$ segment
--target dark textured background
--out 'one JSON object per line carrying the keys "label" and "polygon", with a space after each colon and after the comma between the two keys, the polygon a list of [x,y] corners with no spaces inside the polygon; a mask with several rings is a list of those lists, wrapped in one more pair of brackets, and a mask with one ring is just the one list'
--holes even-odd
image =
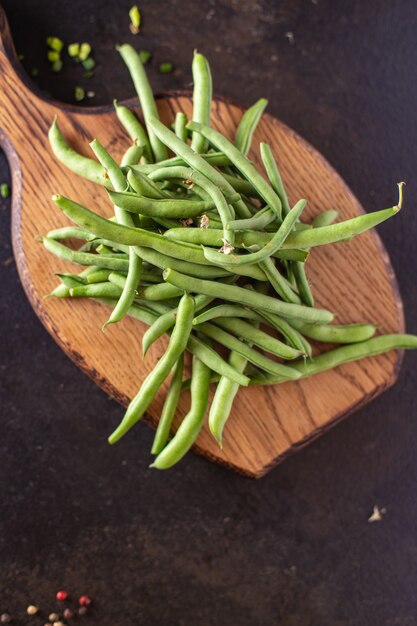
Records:
{"label": "dark textured background", "polygon": [[[123,412],[74,366],[52,341],[26,302],[11,255],[9,202],[0,199],[0,405],[1,425],[0,448],[0,608],[21,616],[28,601],[52,608],[54,591],[62,586],[76,593],[90,592],[96,603],[86,624],[105,626],[357,626],[413,626],[417,624],[417,561],[416,354],[407,354],[398,385],[259,481],[245,479],[192,455],[168,474],[147,470],[152,433],[145,425],[137,427],[119,446],[109,449],[105,437]],[[149,72],[156,91],[189,86],[192,49],[197,47],[211,58],[216,92],[248,105],[262,94],[270,99],[269,111],[297,130],[331,160],[368,210],[389,206],[396,200],[396,180],[407,180],[405,209],[394,221],[379,228],[400,281],[409,331],[417,331],[416,183],[417,135],[417,15],[414,1],[340,0],[222,0],[203,2],[142,0],[143,30],[135,39],[129,32],[127,14],[131,2],[111,0],[3,0],[19,52],[25,53],[25,68],[39,67],[38,84],[56,97],[72,103],[73,86],[80,83],[96,92],[96,104],[133,95],[128,76],[114,50],[115,42],[130,41],[155,53]],[[78,66],[69,67],[59,76],[52,75],[45,60],[45,36],[91,41],[98,64],[95,78],[80,82]],[[367,520],[375,503],[388,510],[380,523],[369,524]],[[176,63],[174,75],[158,76],[156,63],[167,60]],[[5,160],[0,161],[1,181],[8,177]],[[42,619],[21,620],[17,623],[43,624]],[[292,46],[284,34],[294,32]]]}

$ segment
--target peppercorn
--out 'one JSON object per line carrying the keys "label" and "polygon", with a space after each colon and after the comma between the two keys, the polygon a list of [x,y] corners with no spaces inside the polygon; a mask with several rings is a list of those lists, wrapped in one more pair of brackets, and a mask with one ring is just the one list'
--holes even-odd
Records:
{"label": "peppercorn", "polygon": [[68,594],[66,591],[62,590],[61,590],[56,593],[56,599],[59,601],[64,601],[68,598]]}
{"label": "peppercorn", "polygon": [[56,613],[51,613],[48,618],[50,622],[57,622],[59,619],[59,615]]}
{"label": "peppercorn", "polygon": [[52,626],[65,626],[63,622],[59,621],[55,621]]}
{"label": "peppercorn", "polygon": [[0,615],[0,623],[5,624],[9,623],[13,620],[12,619],[11,615],[7,613],[4,613]]}
{"label": "peppercorn", "polygon": [[71,609],[67,608],[66,608],[63,613],[63,617],[66,619],[69,619],[73,617],[73,611]]}
{"label": "peppercorn", "polygon": [[88,610],[86,606],[83,606],[78,609],[78,614],[81,616],[87,615],[86,614]]}
{"label": "peppercorn", "polygon": [[27,614],[30,615],[35,615],[38,613],[39,609],[37,606],[33,605],[29,605],[26,610]]}
{"label": "peppercorn", "polygon": [[80,606],[84,606],[85,607],[91,604],[91,600],[88,595],[82,595],[79,599],[78,601]]}

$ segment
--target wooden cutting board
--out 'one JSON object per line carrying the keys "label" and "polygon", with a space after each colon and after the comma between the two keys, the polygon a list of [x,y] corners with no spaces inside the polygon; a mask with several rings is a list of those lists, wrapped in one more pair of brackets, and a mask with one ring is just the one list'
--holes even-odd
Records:
{"label": "wooden cutting board", "polygon": [[[32,91],[16,59],[5,15],[0,12],[0,142],[7,154],[12,172],[12,234],[15,257],[23,286],[34,309],[47,330],[73,361],[104,390],[125,406],[164,350],[166,343],[162,339],[142,361],[139,344],[145,327],[138,321],[126,319],[102,332],[101,328],[109,311],[94,302],[44,299],[57,283],[54,272],[79,270],[50,255],[39,242],[40,236],[52,228],[67,225],[68,221],[50,201],[53,193],[66,195],[106,215],[113,213],[104,190],[72,174],[53,158],[47,140],[47,131],[56,113],[62,130],[75,148],[90,156],[88,142],[96,136],[117,159],[130,143],[110,107],[83,109],[48,100]],[[194,449],[212,460],[252,477],[261,476],[284,458],[324,432],[338,421],[373,398],[396,381],[402,353],[392,353],[350,364],[305,380],[272,387],[241,389],[224,435],[224,449],[220,450],[205,427]],[[379,324],[381,332],[402,332],[404,328],[402,303],[389,259],[377,233],[365,233],[351,242],[313,250],[308,263],[308,273],[318,305],[336,312],[336,323],[371,322]],[[318,152],[281,122],[265,114],[255,135],[254,146],[267,139],[275,153],[292,202],[303,196],[309,200],[306,217],[310,218],[323,209],[337,208],[345,219],[361,213],[362,208],[341,178]],[[241,107],[217,98],[212,107],[212,123],[217,128],[231,138],[242,113]],[[191,103],[188,95],[173,93],[158,99],[158,107],[162,120],[169,124],[179,109],[190,115]],[[155,424],[164,398],[161,392],[151,407],[147,420]],[[249,156],[259,165],[258,149]],[[180,409],[183,415],[189,399],[185,396]]]}

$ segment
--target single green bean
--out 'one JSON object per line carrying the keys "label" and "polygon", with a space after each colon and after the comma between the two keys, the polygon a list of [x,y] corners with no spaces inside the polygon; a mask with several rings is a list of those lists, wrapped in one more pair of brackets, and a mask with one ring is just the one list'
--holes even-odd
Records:
{"label": "single green bean", "polygon": [[[168,159],[166,159],[155,164],[141,164],[137,166],[134,169],[148,175],[156,171],[161,167],[180,166],[187,166],[187,161],[179,156],[175,156]],[[230,165],[230,160],[221,152],[209,152],[211,153],[202,154],[199,156],[210,164],[210,165],[220,167]]]}
{"label": "single green bean", "polygon": [[267,184],[265,180],[252,164],[232,143],[217,131],[213,129],[193,121],[186,124],[189,129],[200,132],[213,145],[227,156],[243,176],[249,180],[264,200],[276,214],[280,219],[282,211],[281,201],[270,185]]}
{"label": "single green bean", "polygon": [[321,212],[311,221],[311,225],[315,228],[322,227],[330,225],[337,219],[339,215],[339,211],[335,210],[326,210]]}
{"label": "single green bean", "polygon": [[[311,361],[293,363],[288,366],[300,373],[303,378],[329,370],[349,362],[378,355],[392,350],[413,349],[417,349],[417,336],[406,334],[392,334],[374,337],[365,341],[339,347],[315,357]],[[251,384],[274,384],[275,382],[283,382],[282,378],[278,381],[272,376],[264,376],[260,375],[251,380]]]}
{"label": "single green bean", "polygon": [[192,326],[192,321],[194,313],[194,301],[192,297],[184,293],[179,305],[176,322],[166,351],[156,365],[152,372],[147,376],[135,398],[131,401],[123,418],[121,423],[109,437],[109,443],[114,444],[141,418],[149,406],[159,388],[168,376],[172,368],[186,348]]}
{"label": "single green bean", "polygon": [[158,112],[150,85],[145,70],[138,54],[130,44],[125,44],[117,48],[127,66],[133,81],[142,109],[145,125],[147,130],[152,151],[156,161],[161,161],[167,158],[168,154],[164,145],[156,135],[150,123],[150,119],[154,118],[158,119]]}
{"label": "single green bean", "polygon": [[263,331],[248,323],[241,319],[235,319],[219,318],[214,321],[216,325],[234,335],[236,335],[260,348],[285,360],[292,360],[304,354]]}
{"label": "single green bean", "polygon": [[174,131],[177,137],[183,142],[187,142],[188,135],[186,127],[187,121],[188,121],[186,115],[182,111],[178,111],[176,114],[174,126]]}
{"label": "single green bean", "polygon": [[170,267],[185,274],[202,278],[218,278],[228,276],[230,276],[230,273],[222,268],[208,265],[200,265],[194,264],[188,261],[184,261],[170,257],[150,248],[140,247],[136,247],[135,250],[138,255],[144,260],[163,270]]}
{"label": "single green bean", "polygon": [[109,190],[108,194],[112,202],[126,211],[133,213],[137,213],[152,217],[180,218],[195,217],[214,207],[213,203],[209,203],[199,200],[189,200],[183,199],[178,200],[168,199],[153,199],[139,196],[135,193],[127,192],[114,192]]}
{"label": "single green bean", "polygon": [[75,173],[95,183],[108,187],[112,186],[107,178],[105,169],[98,163],[94,160],[86,157],[77,152],[69,146],[65,138],[62,134],[59,128],[55,117],[48,133],[48,137],[50,145],[54,154],[59,161],[69,169]]}
{"label": "single green bean", "polygon": [[182,388],[182,381],[184,361],[183,355],[181,355],[174,366],[169,389],[166,396],[152,446],[151,454],[156,455],[160,453],[165,446],[168,440],[172,423],[175,416],[176,411]]}
{"label": "single green bean", "polygon": [[125,258],[118,258],[113,255],[112,256],[81,252],[71,249],[55,240],[44,237],[43,239],[43,243],[46,249],[60,258],[67,261],[81,265],[91,265],[114,270],[127,271],[129,266],[129,261]]}
{"label": "single green bean", "polygon": [[293,272],[296,282],[297,290],[300,295],[302,301],[306,306],[313,307],[314,305],[314,298],[306,275],[306,271],[303,263],[298,262],[294,262],[292,265]]}
{"label": "single green bean", "polygon": [[[234,142],[237,149],[246,156],[250,149],[254,132],[259,123],[263,113],[268,103],[267,99],[261,98],[244,113],[237,128]],[[195,120],[204,123],[202,120]]]}
{"label": "single green bean", "polygon": [[378,328],[374,325],[370,324],[330,325],[326,326],[299,323],[298,319],[291,322],[295,329],[296,329],[304,335],[310,338],[321,342],[330,343],[355,343],[364,341],[372,337]]}
{"label": "single green bean", "polygon": [[91,274],[87,277],[87,283],[90,284],[103,282],[107,281],[110,274],[111,274],[111,270],[105,269],[100,269],[102,270],[98,270]]}
{"label": "single green bean", "polygon": [[[209,412],[209,429],[221,448],[223,448],[222,441],[223,430],[230,415],[234,400],[239,389],[239,385],[235,382],[225,377],[221,377],[216,389]],[[238,353],[231,351],[229,358],[229,364],[237,371],[243,374],[247,365],[247,359]]]}
{"label": "single green bean", "polygon": [[170,268],[164,271],[163,276],[166,281],[180,288],[194,293],[198,293],[221,298],[239,303],[244,302],[249,306],[258,309],[263,309],[290,319],[294,318],[311,323],[327,323],[332,321],[333,315],[330,311],[302,306],[297,304],[282,302],[272,297],[265,295],[256,293],[235,285],[220,284],[214,281],[204,280],[184,275]]}
{"label": "single green bean", "polygon": [[63,227],[49,231],[46,236],[49,239],[59,240],[72,238],[85,240],[89,240],[94,239],[94,235],[87,231],[77,227]]}
{"label": "single green bean", "polygon": [[[137,146],[142,148],[143,154],[148,161],[153,162],[152,152],[148,137],[145,130],[133,111],[127,107],[119,104],[114,100],[113,102],[118,119],[129,135],[133,142],[135,142]],[[140,156],[136,162],[137,164],[140,158]]]}
{"label": "single green bean", "polygon": [[143,153],[143,147],[135,144],[134,142],[125,152],[121,160],[121,168],[126,167],[132,165],[136,165],[139,161]]}
{"label": "single green bean", "polygon": [[259,230],[263,229],[270,224],[276,220],[276,216],[272,210],[268,206],[259,211],[249,218],[229,221],[227,225],[228,229],[237,231],[240,230],[246,230],[248,229]]}
{"label": "single green bean", "polygon": [[70,288],[70,297],[81,297],[104,298],[119,298],[122,292],[122,289],[116,285],[109,282],[99,283],[83,285],[78,285]]}
{"label": "single green bean", "polygon": [[127,175],[127,180],[130,186],[138,195],[153,199],[165,199],[169,198],[169,195],[157,186],[149,177],[137,170],[129,168]]}
{"label": "single green bean", "polygon": [[[265,320],[261,316],[251,309],[248,308],[241,305],[223,304],[209,308],[194,318],[193,325],[197,326],[202,323],[208,321],[218,318],[244,318],[259,321],[265,323]],[[207,296],[196,296],[196,300],[199,297],[209,297]],[[212,301],[213,297],[209,299]]]}
{"label": "single green bean", "polygon": [[182,421],[174,436],[166,446],[158,455],[150,466],[161,470],[167,469],[171,467],[181,460],[195,442],[202,427],[204,420],[209,398],[210,370],[204,363],[194,356],[193,358],[191,388],[191,407],[189,411]]}
{"label": "single green bean", "polygon": [[288,199],[278,167],[269,145],[265,143],[260,143],[260,154],[269,180],[272,187],[280,199],[281,201],[284,216],[288,214],[291,208]]}
{"label": "single green bean", "polygon": [[213,371],[234,381],[241,386],[248,386],[250,380],[249,377],[239,372],[226,361],[210,346],[206,342],[202,337],[198,337],[191,335],[188,343],[187,348]]}
{"label": "single green bean", "polygon": [[[192,66],[192,72],[194,85],[193,94],[193,120],[205,124],[210,125],[210,119],[212,95],[212,78],[209,64],[206,58],[201,54],[194,50]],[[207,149],[208,143],[204,137],[196,132],[192,132],[191,149],[198,153],[204,153]]]}
{"label": "single green bean", "polygon": [[294,291],[291,284],[289,282],[280,272],[271,258],[267,258],[260,262],[260,266],[266,275],[271,285],[279,296],[285,301],[299,304],[301,301],[299,296]]}
{"label": "single green bean", "polygon": [[174,286],[168,283],[160,283],[152,285],[145,287],[141,287],[137,289],[137,296],[143,299],[155,301],[168,299],[183,295],[185,289],[181,289]]}

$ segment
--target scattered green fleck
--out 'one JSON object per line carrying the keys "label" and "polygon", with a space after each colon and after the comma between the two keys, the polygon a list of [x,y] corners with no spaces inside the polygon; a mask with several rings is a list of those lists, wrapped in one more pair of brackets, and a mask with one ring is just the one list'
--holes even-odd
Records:
{"label": "scattered green fleck", "polygon": [[141,50],[139,53],[140,61],[141,59],[142,64],[144,64],[148,63],[151,58],[152,55],[151,52],[150,52],[146,50]]}
{"label": "scattered green fleck", "polygon": [[90,70],[94,69],[95,65],[96,65],[94,59],[91,57],[88,58],[81,62],[83,66],[86,71],[90,71]]}
{"label": "scattered green fleck", "polygon": [[0,186],[0,193],[1,197],[6,199],[7,198],[10,196],[10,188],[8,184],[6,183],[2,183]]}
{"label": "scattered green fleck", "polygon": [[20,61],[23,61],[25,57],[24,54],[21,53],[17,55],[17,59]]}
{"label": "scattered green fleck", "polygon": [[63,66],[63,63],[61,59],[57,59],[51,66],[51,69],[52,71],[57,73],[61,71]]}
{"label": "scattered green fleck", "polygon": [[37,77],[39,75],[39,71],[37,67],[33,67],[35,68],[32,68],[31,72],[31,76],[33,77]]}
{"label": "scattered green fleck", "polygon": [[137,34],[139,31],[139,29],[141,21],[141,16],[137,5],[133,5],[129,11],[130,25],[130,29],[132,33],[133,34]]}
{"label": "scattered green fleck", "polygon": [[94,72],[92,71],[86,71],[86,73],[85,71],[83,75],[84,77],[85,78],[90,78],[94,76]]}
{"label": "scattered green fleck", "polygon": [[174,68],[172,63],[167,62],[165,63],[161,63],[159,66],[159,72],[163,74],[171,73],[172,72]]}
{"label": "scattered green fleck", "polygon": [[95,92],[93,91],[87,91],[86,95],[88,99],[89,98],[94,98],[95,96]]}
{"label": "scattered green fleck", "polygon": [[64,44],[62,40],[56,37],[51,36],[46,38],[46,42],[49,47],[53,50],[58,52],[58,53],[62,51]]}
{"label": "scattered green fleck", "polygon": [[75,89],[74,96],[76,101],[82,101],[85,97],[85,92],[83,88],[79,86],[78,85]]}
{"label": "scattered green fleck", "polygon": [[49,52],[48,50],[47,56],[48,60],[53,63],[54,62],[58,61],[60,58],[60,53],[54,50],[50,50]]}
{"label": "scattered green fleck", "polygon": [[83,42],[80,47],[78,56],[79,56],[80,61],[85,61],[89,56],[91,52],[91,47],[89,43]]}
{"label": "scattered green fleck", "polygon": [[69,45],[68,46],[68,53],[70,57],[78,57],[80,50],[80,44],[78,43],[73,43]]}

